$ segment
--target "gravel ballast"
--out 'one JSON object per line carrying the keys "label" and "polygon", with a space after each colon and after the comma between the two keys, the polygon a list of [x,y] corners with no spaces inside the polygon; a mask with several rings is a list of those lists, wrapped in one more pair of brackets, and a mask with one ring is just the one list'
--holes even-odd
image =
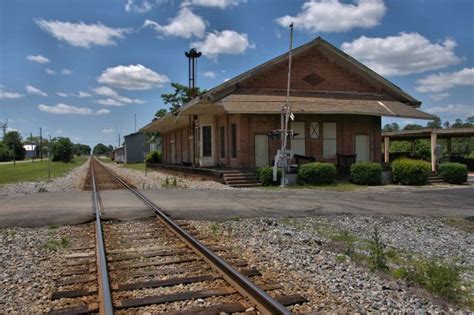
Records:
{"label": "gravel ballast", "polygon": [[[398,281],[384,273],[372,271],[347,259],[341,261],[341,253],[330,247],[331,241],[317,231],[319,226],[340,231],[346,229],[361,237],[369,236],[372,226],[384,222],[381,235],[382,240],[389,246],[417,252],[420,257],[429,257],[435,254],[446,260],[459,260],[472,269],[472,249],[473,235],[444,224],[442,219],[429,219],[405,217],[391,217],[387,218],[375,217],[330,216],[279,220],[266,218],[227,221],[220,223],[201,221],[193,221],[192,225],[204,232],[211,234],[217,234],[225,246],[234,246],[252,263],[261,271],[278,272],[289,290],[293,288],[311,301],[301,311],[309,307],[314,311],[363,312],[397,311],[408,312],[415,312],[467,311],[467,307],[451,304],[430,294],[418,287],[410,287],[403,281]],[[472,283],[472,275],[464,274],[462,279]]]}

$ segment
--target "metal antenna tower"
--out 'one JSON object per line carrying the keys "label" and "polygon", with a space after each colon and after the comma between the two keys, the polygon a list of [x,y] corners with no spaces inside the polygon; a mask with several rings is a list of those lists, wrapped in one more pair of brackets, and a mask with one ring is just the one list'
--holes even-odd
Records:
{"label": "metal antenna tower", "polygon": [[188,59],[188,76],[189,74],[188,82],[190,93],[191,98],[194,98],[196,95],[196,88],[197,66],[197,58],[199,58],[202,54],[203,53],[197,51],[195,48],[191,48],[188,52],[185,52],[185,55]]}

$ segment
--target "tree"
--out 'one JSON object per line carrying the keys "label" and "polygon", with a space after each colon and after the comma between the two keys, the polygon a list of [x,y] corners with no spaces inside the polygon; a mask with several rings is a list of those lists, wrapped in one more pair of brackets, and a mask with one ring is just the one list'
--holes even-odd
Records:
{"label": "tree", "polygon": [[78,143],[76,144],[74,144],[74,154],[78,156],[85,155],[90,155],[91,150],[90,146]]}
{"label": "tree", "polygon": [[155,113],[155,117],[161,118],[162,117],[166,115],[167,114],[167,110],[165,109],[160,109]]}
{"label": "tree", "polygon": [[474,126],[474,116],[469,116],[471,117],[466,118],[466,123],[471,124],[471,126]]}
{"label": "tree", "polygon": [[4,139],[4,143],[8,148],[12,155],[14,154],[16,160],[24,160],[26,153],[25,149],[23,147],[22,138],[19,132],[15,131],[10,131],[5,134]]}
{"label": "tree", "polygon": [[12,153],[9,149],[4,143],[0,141],[0,161],[7,161],[11,160],[11,153]]}
{"label": "tree", "polygon": [[405,131],[420,130],[424,129],[424,127],[420,125],[416,124],[408,124],[404,126],[403,130]]}
{"label": "tree", "polygon": [[453,124],[452,123],[451,128],[463,128],[463,123],[461,119],[459,118],[457,118]]}
{"label": "tree", "polygon": [[398,124],[394,122],[395,123],[390,124],[386,124],[383,128],[382,131],[385,132],[393,132],[400,131],[400,128]]}
{"label": "tree", "polygon": [[103,155],[105,155],[112,151],[113,151],[113,147],[110,146],[108,147],[105,145],[101,143],[98,143],[93,149],[93,154],[98,156]]}
{"label": "tree", "polygon": [[74,154],[74,148],[73,144],[70,140],[69,138],[65,138],[61,137],[59,138],[55,138],[53,142],[52,140],[51,146],[51,150],[52,160],[55,161],[61,161],[67,163],[71,161],[72,161]]}
{"label": "tree", "polygon": [[[169,110],[174,113],[184,104],[190,101],[193,97],[190,89],[186,86],[179,83],[171,83],[171,86],[175,89],[174,93],[162,94],[161,96],[165,104],[170,106]],[[195,88],[195,96],[198,96],[204,93],[206,91],[201,91],[200,88]]]}
{"label": "tree", "polygon": [[439,129],[443,127],[441,125],[442,123],[440,118],[436,116],[433,120],[427,123],[426,128],[433,129]]}
{"label": "tree", "polygon": [[450,127],[450,122],[449,121],[445,121],[443,125],[443,126],[445,129],[449,129]]}

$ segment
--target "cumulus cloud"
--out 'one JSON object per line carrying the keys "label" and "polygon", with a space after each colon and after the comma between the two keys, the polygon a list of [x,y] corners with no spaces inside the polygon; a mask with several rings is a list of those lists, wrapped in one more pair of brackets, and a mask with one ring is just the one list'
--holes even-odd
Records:
{"label": "cumulus cloud", "polygon": [[0,86],[0,99],[17,99],[23,96],[22,94],[16,92],[8,91],[3,88],[3,86]]}
{"label": "cumulus cloud", "polygon": [[474,86],[474,68],[465,68],[461,70],[456,72],[449,72],[434,74],[428,76],[417,81],[417,85],[416,90],[423,93],[429,92],[434,93],[439,93],[457,86]]}
{"label": "cumulus cloud", "polygon": [[112,133],[115,131],[111,128],[106,128],[101,131],[104,133]]}
{"label": "cumulus cloud", "polygon": [[28,94],[30,94],[42,96],[47,96],[47,93],[44,92],[38,88],[35,87],[30,85],[27,85],[25,88]]}
{"label": "cumulus cloud", "polygon": [[35,22],[40,28],[47,32],[60,41],[65,42],[73,46],[79,47],[88,48],[94,45],[103,46],[117,45],[115,40],[124,38],[126,33],[130,33],[130,29],[120,28],[115,28],[109,27],[100,23],[94,24],[86,24],[82,22],[77,23],[67,22],[40,19]]}
{"label": "cumulus cloud", "polygon": [[304,3],[300,12],[295,16],[286,15],[277,19],[275,21],[286,28],[293,21],[295,28],[307,30],[311,32],[339,32],[348,31],[354,28],[371,28],[379,24],[386,11],[386,8],[382,0],[356,0],[354,4],[349,4],[343,3],[338,0],[312,0]]}
{"label": "cumulus cloud", "polygon": [[449,96],[451,95],[448,93],[436,93],[438,94],[434,94],[430,95],[430,98],[435,101],[439,101],[444,99]]}
{"label": "cumulus cloud", "polygon": [[224,9],[227,7],[239,5],[238,4],[246,1],[244,0],[186,0],[188,1],[184,1],[182,5],[185,6],[191,5],[198,6],[209,7],[213,7],[217,8]]}
{"label": "cumulus cloud", "polygon": [[64,75],[68,75],[72,74],[72,71],[69,69],[68,69],[65,68],[61,70],[61,73]]}
{"label": "cumulus cloud", "polygon": [[91,94],[83,91],[79,91],[77,95],[80,98],[84,98],[93,96]]}
{"label": "cumulus cloud", "polygon": [[109,109],[101,109],[95,112],[96,115],[100,115],[107,114],[111,112]]}
{"label": "cumulus cloud", "polygon": [[220,54],[241,54],[245,52],[248,48],[253,48],[256,46],[248,42],[247,34],[241,33],[231,30],[225,30],[219,33],[219,31],[208,33],[206,37],[203,41],[191,43],[191,47],[195,47],[203,53],[203,55],[209,58],[214,58]]}
{"label": "cumulus cloud", "polygon": [[125,11],[129,12],[144,13],[145,13],[151,10],[152,9],[152,5],[149,1],[145,0],[142,1],[141,3],[137,4],[137,1],[133,0],[128,0],[125,6]]}
{"label": "cumulus cloud", "polygon": [[131,90],[146,90],[158,87],[160,87],[169,82],[167,75],[159,74],[152,70],[147,68],[140,64],[136,65],[122,66],[124,65],[108,68],[96,79],[99,83],[122,89]]}
{"label": "cumulus cloud", "polygon": [[35,55],[37,56],[31,55],[30,54],[27,58],[27,60],[35,62],[41,64],[45,64],[50,62],[51,61],[47,58],[41,55]]}
{"label": "cumulus cloud", "polygon": [[466,117],[474,115],[474,104],[472,105],[456,104],[449,104],[445,106],[439,106],[428,108],[426,111],[432,114],[437,115],[442,115],[448,117],[457,117],[455,118],[466,116]]}
{"label": "cumulus cloud", "polygon": [[86,115],[93,115],[93,114],[97,115],[106,114],[110,112],[109,110],[99,110],[95,112],[90,108],[86,107],[78,107],[62,103],[60,103],[54,106],[50,106],[43,104],[38,105],[38,109],[41,111],[54,114],[63,114]]}
{"label": "cumulus cloud", "polygon": [[213,78],[217,77],[216,76],[216,73],[212,71],[207,71],[203,73],[204,77]]}
{"label": "cumulus cloud", "polygon": [[103,105],[110,106],[122,106],[126,105],[116,100],[111,98],[106,98],[108,99],[101,99],[96,101],[96,103]]}
{"label": "cumulus cloud", "polygon": [[193,36],[200,38],[204,37],[206,28],[206,22],[199,16],[195,14],[188,8],[184,7],[178,12],[177,16],[170,20],[168,24],[162,25],[156,22],[150,20],[146,20],[143,26],[152,28],[161,36],[170,36],[186,38],[190,38]]}
{"label": "cumulus cloud", "polygon": [[45,72],[49,75],[55,75],[56,73],[57,72],[49,68],[46,68]]}
{"label": "cumulus cloud", "polygon": [[396,36],[391,36],[383,38],[370,38],[363,36],[351,42],[344,42],[341,47],[347,53],[360,61],[376,72],[382,75],[404,75],[423,72],[443,68],[458,63],[462,60],[455,55],[454,49],[456,46],[456,42],[450,39],[446,39],[443,43],[431,43],[428,39],[417,33],[402,33]]}
{"label": "cumulus cloud", "polygon": [[66,93],[61,92],[57,92],[56,94],[61,97],[68,97],[68,94]]}

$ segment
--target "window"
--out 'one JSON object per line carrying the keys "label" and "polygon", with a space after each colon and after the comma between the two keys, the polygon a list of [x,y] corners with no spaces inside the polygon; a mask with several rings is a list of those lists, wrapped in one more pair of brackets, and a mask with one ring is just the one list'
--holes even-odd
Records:
{"label": "window", "polygon": [[232,158],[237,158],[237,133],[236,124],[232,124],[231,127],[232,152]]}
{"label": "window", "polygon": [[310,138],[315,139],[319,139],[320,137],[320,127],[319,122],[311,122],[310,125]]}
{"label": "window", "polygon": [[331,158],[335,157],[337,152],[336,130],[336,123],[332,123],[327,122],[329,123],[323,123],[323,157],[326,158]]}
{"label": "window", "polygon": [[225,129],[222,125],[222,127],[220,127],[220,157],[221,159],[225,158]]}
{"label": "window", "polygon": [[203,153],[203,157],[211,157],[212,155],[212,127],[210,126],[203,126],[202,129],[202,143]]}

